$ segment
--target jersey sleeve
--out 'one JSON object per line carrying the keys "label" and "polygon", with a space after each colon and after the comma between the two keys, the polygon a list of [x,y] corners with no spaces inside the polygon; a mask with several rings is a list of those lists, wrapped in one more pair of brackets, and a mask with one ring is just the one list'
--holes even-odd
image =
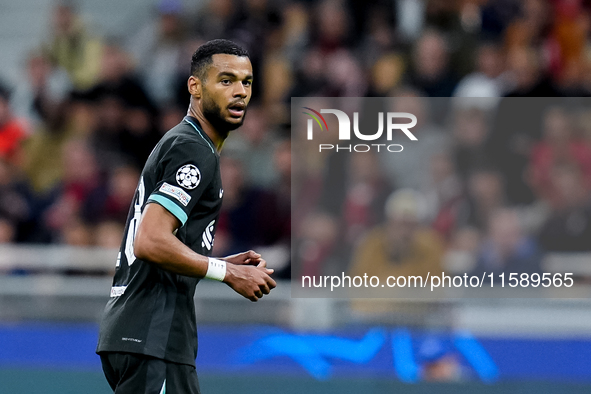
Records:
{"label": "jersey sleeve", "polygon": [[214,178],[217,167],[217,158],[210,148],[197,143],[182,143],[184,144],[173,145],[159,162],[162,175],[152,193],[147,199],[147,203],[158,203],[174,215],[184,225],[188,218],[190,212]]}

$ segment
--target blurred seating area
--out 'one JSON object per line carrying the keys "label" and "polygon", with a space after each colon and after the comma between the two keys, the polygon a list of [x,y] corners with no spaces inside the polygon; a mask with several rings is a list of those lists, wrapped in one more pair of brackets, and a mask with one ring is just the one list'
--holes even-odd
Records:
{"label": "blurred seating area", "polygon": [[[18,53],[18,76],[0,74],[0,242],[119,248],[127,211],[144,161],[161,135],[183,118],[189,102],[186,87],[190,56],[197,46],[212,38],[230,38],[249,49],[255,71],[254,95],[244,127],[228,140],[222,162],[224,205],[216,235],[214,255],[224,255],[250,248],[264,249],[278,262],[279,277],[289,278],[289,248],[291,236],[290,197],[299,191],[297,207],[316,206],[333,193],[343,191],[341,205],[298,217],[293,230],[311,240],[301,258],[311,272],[330,272],[330,257],[338,259],[331,247],[337,238],[356,244],[388,218],[402,220],[395,212],[405,199],[389,200],[390,193],[408,188],[423,194],[428,208],[421,220],[424,240],[439,239],[430,252],[459,272],[469,259],[476,268],[499,265],[499,259],[521,261],[524,267],[539,264],[545,252],[589,252],[591,248],[591,138],[588,108],[559,105],[539,114],[537,124],[487,127],[492,111],[509,111],[505,119],[520,118],[494,98],[591,96],[590,2],[586,0],[407,0],[391,1],[329,0],[317,1],[257,0],[209,0],[196,3],[168,0],[138,2],[137,20],[124,20],[115,28],[106,21],[121,20],[116,2],[99,12],[89,2],[64,0],[47,6],[47,31]],[[423,164],[414,175],[405,170],[409,162],[389,163],[383,173],[374,170],[373,156],[354,159],[351,183],[339,190],[315,174],[314,162],[301,165],[293,174],[304,172],[310,183],[305,190],[291,190],[290,97],[490,97],[491,107],[453,112],[449,129],[427,128],[423,134],[430,143],[421,154]],[[5,47],[18,23],[0,25],[0,37]],[[369,187],[376,202],[370,210],[364,196]],[[27,24],[27,14],[15,12],[14,17]],[[405,234],[397,234],[397,243],[405,244]],[[391,215],[382,214],[389,201]],[[16,0],[9,0],[9,7],[18,8]],[[447,151],[436,153],[433,148],[443,146]]]}

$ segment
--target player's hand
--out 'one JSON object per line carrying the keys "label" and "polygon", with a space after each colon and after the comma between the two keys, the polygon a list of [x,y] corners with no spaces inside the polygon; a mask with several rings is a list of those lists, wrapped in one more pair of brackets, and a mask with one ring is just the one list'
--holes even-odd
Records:
{"label": "player's hand", "polygon": [[221,258],[220,259],[233,264],[242,265],[248,265],[246,264],[258,266],[262,262],[266,262],[262,258],[260,254],[253,251],[254,250],[248,250],[250,251],[240,253],[233,255]]}
{"label": "player's hand", "polygon": [[228,264],[224,281],[227,284],[235,291],[244,297],[249,299],[254,302],[263,297],[263,295],[269,294],[271,290],[276,287],[276,282],[269,276],[275,270],[266,268],[266,262],[262,261],[256,266]]}

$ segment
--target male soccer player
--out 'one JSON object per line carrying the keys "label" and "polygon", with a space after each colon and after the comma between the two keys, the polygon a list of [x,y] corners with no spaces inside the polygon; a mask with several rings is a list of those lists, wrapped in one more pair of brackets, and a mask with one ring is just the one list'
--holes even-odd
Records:
{"label": "male soccer player", "polygon": [[161,139],[147,160],[129,213],[124,237],[117,262],[111,297],[105,309],[97,348],[107,380],[116,394],[152,394],[175,393],[191,394],[200,392],[195,366],[197,339],[194,302],[195,287],[202,277],[222,281],[244,297],[256,301],[277,285],[269,275],[273,272],[259,254],[250,251],[219,259],[210,258],[214,235],[223,195],[219,165],[219,153],[228,134],[242,124],[251,95],[252,68],[247,51],[230,41],[214,40],[199,47],[192,58],[188,89],[191,96],[188,116]]}

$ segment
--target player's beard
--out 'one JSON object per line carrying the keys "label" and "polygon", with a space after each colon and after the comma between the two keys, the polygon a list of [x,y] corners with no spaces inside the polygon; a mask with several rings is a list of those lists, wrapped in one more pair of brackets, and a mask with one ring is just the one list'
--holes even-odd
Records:
{"label": "player's beard", "polygon": [[227,136],[229,132],[238,128],[243,124],[246,114],[246,109],[245,107],[243,115],[239,123],[231,123],[225,120],[225,119],[222,115],[222,110],[220,106],[214,101],[209,97],[204,88],[203,103],[203,113],[204,117],[208,120],[215,130],[223,136]]}

